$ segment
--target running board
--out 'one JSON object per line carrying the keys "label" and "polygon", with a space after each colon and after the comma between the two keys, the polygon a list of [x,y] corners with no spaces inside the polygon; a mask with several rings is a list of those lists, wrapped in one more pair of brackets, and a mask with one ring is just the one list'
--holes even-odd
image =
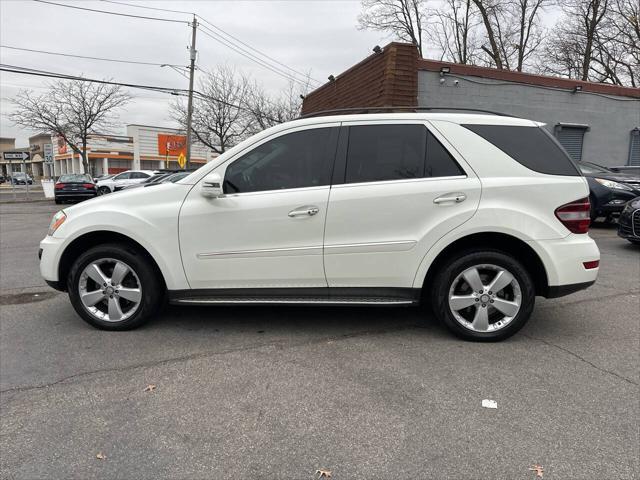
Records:
{"label": "running board", "polygon": [[172,299],[169,303],[176,304],[207,305],[236,305],[240,304],[253,305],[293,304],[302,305],[346,305],[362,306],[366,305],[377,306],[389,306],[412,305],[418,302],[414,300],[385,298],[282,298],[244,298],[199,297],[195,298],[186,298]]}

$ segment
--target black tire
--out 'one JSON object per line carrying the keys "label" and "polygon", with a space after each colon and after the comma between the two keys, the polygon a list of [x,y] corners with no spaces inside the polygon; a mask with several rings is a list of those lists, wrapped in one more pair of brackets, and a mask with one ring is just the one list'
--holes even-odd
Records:
{"label": "black tire", "polygon": [[107,194],[111,193],[110,189],[107,187],[99,187],[97,191],[97,194],[98,196]]}
{"label": "black tire", "polygon": [[[513,335],[525,325],[532,313],[535,302],[535,289],[531,276],[521,263],[514,259],[511,255],[495,250],[468,250],[458,254],[449,261],[436,275],[432,284],[431,301],[435,315],[448,329],[460,338],[473,341],[501,341]],[[520,287],[521,295],[521,304],[518,312],[509,323],[500,329],[492,331],[482,332],[475,331],[465,327],[455,318],[449,306],[449,291],[457,276],[474,265],[491,264],[506,270],[516,279]]]}
{"label": "black tire", "polygon": [[[86,322],[99,329],[117,331],[130,330],[138,327],[150,319],[162,303],[164,295],[164,285],[156,269],[149,258],[142,252],[125,244],[104,244],[92,248],[79,256],[70,269],[67,281],[67,287],[70,300],[75,310]],[[90,313],[84,306],[80,297],[79,289],[80,277],[86,266],[95,261],[104,258],[119,260],[131,267],[139,279],[142,297],[135,313],[121,321],[110,321],[100,319]]]}

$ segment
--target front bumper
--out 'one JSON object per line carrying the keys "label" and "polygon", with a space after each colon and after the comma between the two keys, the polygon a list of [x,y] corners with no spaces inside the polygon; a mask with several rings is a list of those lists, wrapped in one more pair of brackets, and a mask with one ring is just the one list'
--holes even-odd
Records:
{"label": "front bumper", "polygon": [[40,260],[40,271],[41,275],[47,283],[51,282],[56,283],[60,281],[58,268],[63,250],[63,245],[64,239],[57,238],[50,236],[46,236],[40,243],[38,255]]}

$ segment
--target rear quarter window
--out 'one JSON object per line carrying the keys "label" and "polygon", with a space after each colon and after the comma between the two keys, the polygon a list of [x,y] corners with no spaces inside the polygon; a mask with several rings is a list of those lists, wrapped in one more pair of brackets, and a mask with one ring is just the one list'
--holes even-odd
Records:
{"label": "rear quarter window", "polygon": [[573,176],[581,176],[580,172],[569,156],[550,134],[538,127],[503,125],[465,124],[461,125],[475,133],[501,150],[522,165],[532,170],[543,174]]}

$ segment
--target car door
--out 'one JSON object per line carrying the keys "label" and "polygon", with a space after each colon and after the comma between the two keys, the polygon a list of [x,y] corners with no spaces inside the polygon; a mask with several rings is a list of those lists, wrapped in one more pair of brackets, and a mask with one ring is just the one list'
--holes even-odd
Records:
{"label": "car door", "polygon": [[330,187],[330,175],[339,131],[337,123],[292,129],[263,140],[249,150],[216,167],[211,173],[219,173],[223,181],[224,196],[212,199],[202,196],[199,184],[190,191],[181,210],[179,224],[182,260],[190,286],[195,289],[243,288],[247,289],[282,288],[327,288],[322,253],[323,233]]}
{"label": "car door", "polygon": [[125,186],[127,185],[130,180],[132,172],[127,171],[119,174],[112,178],[112,186],[113,184],[112,190],[114,191],[120,189]]}
{"label": "car door", "polygon": [[[478,206],[481,188],[479,180],[471,169],[444,138],[426,122],[344,122],[342,127],[348,134],[342,136],[336,162],[325,231],[324,249],[325,269],[329,287],[378,287],[411,288],[418,268],[423,257],[436,240],[471,217]],[[341,141],[348,136],[348,141]]]}

